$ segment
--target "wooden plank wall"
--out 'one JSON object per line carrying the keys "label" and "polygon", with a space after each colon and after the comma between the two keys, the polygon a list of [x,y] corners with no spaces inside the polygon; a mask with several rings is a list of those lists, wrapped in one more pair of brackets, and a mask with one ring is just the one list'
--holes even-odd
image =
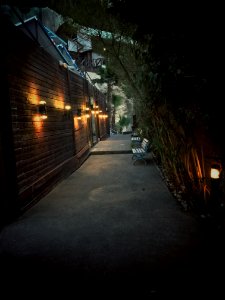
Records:
{"label": "wooden plank wall", "polygon": [[[77,111],[80,107],[84,111],[88,96],[89,84],[83,78],[63,67],[59,65],[59,62],[52,57],[40,47],[36,45],[28,38],[18,33],[17,41],[24,44],[22,50],[18,50],[10,48],[7,54],[6,59],[9,87],[9,99],[11,107],[13,140],[16,165],[16,173],[19,207],[22,209],[26,209],[32,204],[53,188],[57,183],[79,167],[89,153],[90,145],[90,128],[88,119],[83,115],[80,121],[77,117]],[[38,108],[40,99],[46,101],[47,114],[48,118],[44,121],[40,117]],[[72,106],[72,110],[68,112],[63,107],[68,103]]]}

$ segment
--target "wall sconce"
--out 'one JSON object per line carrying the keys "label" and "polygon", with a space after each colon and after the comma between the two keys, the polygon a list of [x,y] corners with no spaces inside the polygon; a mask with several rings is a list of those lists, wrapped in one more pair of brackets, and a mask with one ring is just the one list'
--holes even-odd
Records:
{"label": "wall sconce", "polygon": [[100,113],[99,106],[97,105],[91,105],[91,113],[95,115],[95,116],[99,114]]}
{"label": "wall sconce", "polygon": [[67,103],[66,105],[65,103],[64,110],[64,117],[69,120],[71,116],[71,105]]}
{"label": "wall sconce", "polygon": [[95,114],[95,107],[92,103],[90,106],[91,110],[91,113],[94,114]]}
{"label": "wall sconce", "polygon": [[81,119],[81,115],[82,111],[79,107],[77,110],[77,119]]}
{"label": "wall sconce", "polygon": [[38,108],[41,120],[42,119],[47,119],[48,115],[47,117],[46,101],[42,100],[39,102],[39,106]]}
{"label": "wall sconce", "polygon": [[86,112],[86,117],[89,118],[90,116],[90,108],[89,108],[87,103],[86,102],[85,114]]}
{"label": "wall sconce", "polygon": [[221,165],[219,164],[214,164],[211,166],[210,175],[211,179],[219,179],[220,177],[221,169]]}
{"label": "wall sconce", "polygon": [[65,108],[66,111],[70,111],[71,109],[71,105],[70,104],[66,104],[64,108]]}
{"label": "wall sconce", "polygon": [[65,68],[66,70],[68,67],[68,66],[64,61],[63,63],[60,59],[59,64],[59,65]]}
{"label": "wall sconce", "polygon": [[221,200],[221,188],[220,183],[221,185],[220,176],[222,170],[222,166],[220,162],[216,162],[211,165],[210,175],[211,179],[211,184],[210,197],[208,203],[208,209],[210,214],[216,214],[218,213],[218,209],[220,208],[222,203]]}

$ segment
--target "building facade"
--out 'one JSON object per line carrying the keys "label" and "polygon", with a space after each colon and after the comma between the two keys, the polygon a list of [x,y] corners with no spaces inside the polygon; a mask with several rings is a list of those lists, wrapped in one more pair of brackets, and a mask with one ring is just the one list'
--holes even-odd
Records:
{"label": "building facade", "polygon": [[91,147],[101,139],[105,138],[108,134],[107,116],[105,96],[83,77],[69,68],[68,65],[54,57],[35,40],[31,38],[12,23],[5,16],[1,16],[1,38],[3,42],[3,56],[1,62],[2,104],[2,113],[0,131],[0,166],[2,193],[7,196],[1,197],[1,222],[5,221],[27,209],[52,189],[57,183],[77,169],[89,155]]}

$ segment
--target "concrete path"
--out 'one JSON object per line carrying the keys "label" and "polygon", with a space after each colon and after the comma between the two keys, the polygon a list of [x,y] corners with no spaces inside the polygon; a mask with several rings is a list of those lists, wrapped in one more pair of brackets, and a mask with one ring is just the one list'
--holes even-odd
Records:
{"label": "concrete path", "polygon": [[[98,299],[122,298],[147,299],[161,297],[177,296],[182,300],[184,296],[209,295],[213,293],[215,300],[217,293],[224,294],[223,282],[224,274],[223,246],[217,234],[205,230],[196,218],[189,213],[184,212],[170,193],[163,181],[159,171],[150,156],[146,167],[140,160],[134,167],[130,153],[129,154],[91,155],[80,168],[14,222],[4,227],[0,234],[1,292],[6,289],[8,298],[12,294],[24,296],[28,288],[33,291],[28,293],[31,300],[32,296],[57,296],[66,299],[88,299],[92,297]],[[112,150],[117,143],[129,145],[130,136],[121,137],[117,136],[101,142],[94,149],[102,147],[104,142],[108,149],[112,146]]]}
{"label": "concrete path", "polygon": [[112,154],[127,153],[131,153],[131,135],[129,134],[130,135],[114,134],[116,135],[112,135],[106,140],[104,140],[99,142],[91,149],[91,153],[94,154]]}

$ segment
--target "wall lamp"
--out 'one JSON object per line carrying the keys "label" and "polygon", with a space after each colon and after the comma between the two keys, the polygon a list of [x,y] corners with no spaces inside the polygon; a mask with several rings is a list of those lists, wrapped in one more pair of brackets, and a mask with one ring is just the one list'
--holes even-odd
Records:
{"label": "wall lamp", "polygon": [[220,177],[221,169],[221,165],[219,164],[213,164],[211,167],[210,173],[210,177],[213,179],[219,179]]}
{"label": "wall lamp", "polygon": [[85,111],[87,119],[88,118],[90,117],[90,110],[89,106],[86,105]]}
{"label": "wall lamp", "polygon": [[211,179],[211,185],[210,196],[208,204],[208,208],[210,213],[216,214],[220,211],[217,210],[221,207],[222,202],[221,201],[221,183],[220,177],[222,169],[222,166],[220,162],[216,162],[211,165],[210,175]]}
{"label": "wall lamp", "polygon": [[71,115],[71,105],[68,103],[64,105],[64,114],[65,118],[70,119]]}
{"label": "wall lamp", "polygon": [[71,109],[71,105],[70,104],[66,104],[64,108],[65,108],[66,111],[70,111]]}
{"label": "wall lamp", "polygon": [[81,108],[78,108],[77,111],[77,119],[81,119],[82,112]]}
{"label": "wall lamp", "polygon": [[60,59],[59,64],[59,65],[65,68],[66,70],[68,67],[68,66],[64,61],[63,63]]}
{"label": "wall lamp", "polygon": [[39,102],[39,104],[38,111],[39,109],[40,118],[43,119],[43,120],[48,118],[47,113],[46,105],[46,101],[42,100]]}

